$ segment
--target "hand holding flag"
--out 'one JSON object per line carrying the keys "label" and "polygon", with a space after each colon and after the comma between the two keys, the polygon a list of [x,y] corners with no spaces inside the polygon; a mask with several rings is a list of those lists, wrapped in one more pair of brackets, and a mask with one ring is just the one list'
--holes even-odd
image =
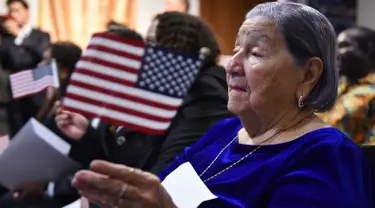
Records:
{"label": "hand holding flag", "polygon": [[201,56],[192,56],[174,52],[170,50],[156,46],[145,45],[144,43],[131,40],[110,33],[98,33],[93,36],[86,51],[82,55],[71,78],[63,104],[65,109],[83,114],[92,117],[99,117],[108,122],[150,134],[163,134],[169,127],[183,101],[184,97],[194,81],[203,62],[207,49],[202,50]]}

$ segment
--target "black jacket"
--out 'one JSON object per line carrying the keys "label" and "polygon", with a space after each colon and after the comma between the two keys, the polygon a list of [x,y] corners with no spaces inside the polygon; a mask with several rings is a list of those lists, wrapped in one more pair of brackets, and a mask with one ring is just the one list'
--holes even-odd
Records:
{"label": "black jacket", "polygon": [[42,59],[44,51],[47,49],[50,43],[50,38],[49,34],[37,29],[33,29],[29,35],[23,39],[22,45],[18,45],[14,44],[15,38],[14,36],[6,35],[3,39],[0,47],[0,51],[1,63],[4,69],[8,70],[12,72],[16,72],[20,70],[37,67],[37,65]]}
{"label": "black jacket", "polygon": [[142,169],[151,172],[155,174],[159,174],[161,170],[165,169],[174,158],[183,152],[184,148],[191,145],[202,136],[217,122],[233,115],[227,111],[227,89],[226,76],[224,68],[215,66],[207,69],[198,76],[195,82],[189,91],[184,101],[166,134],[159,136],[148,135],[123,128],[116,132],[116,128],[101,122],[97,130],[90,126],[86,134],[82,140],[72,146],[71,157],[86,166],[94,159],[101,159]]}
{"label": "black jacket", "polygon": [[[4,70],[9,73],[14,73],[26,69],[35,68],[40,61],[42,60],[43,54],[50,44],[50,38],[49,34],[37,29],[33,29],[29,35],[25,37],[20,45],[14,43],[16,37],[9,35],[5,35],[0,46],[0,60]],[[7,105],[7,109],[9,117],[8,121],[10,128],[10,134],[11,136],[15,135],[22,126],[32,117],[36,114],[40,107],[42,102],[45,98],[44,93],[42,92],[34,95],[16,100],[11,100]],[[9,85],[7,89],[0,89],[0,91],[10,90]],[[9,93],[8,97],[11,97],[11,93]]]}

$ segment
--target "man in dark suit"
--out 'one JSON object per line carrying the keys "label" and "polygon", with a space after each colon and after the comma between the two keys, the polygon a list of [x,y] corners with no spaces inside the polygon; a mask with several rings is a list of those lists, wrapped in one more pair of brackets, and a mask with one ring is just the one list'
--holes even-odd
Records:
{"label": "man in dark suit", "polygon": [[[6,4],[9,11],[8,17],[1,22],[2,34],[2,42],[0,46],[0,58],[3,68],[10,73],[17,72],[26,69],[35,68],[42,58],[44,52],[50,44],[50,38],[49,34],[37,29],[31,28],[30,21],[29,6],[25,0],[7,0]],[[11,135],[13,135],[27,122],[29,118],[33,117],[38,110],[43,99],[43,95],[34,95],[36,96],[11,101],[8,108],[11,131]]]}

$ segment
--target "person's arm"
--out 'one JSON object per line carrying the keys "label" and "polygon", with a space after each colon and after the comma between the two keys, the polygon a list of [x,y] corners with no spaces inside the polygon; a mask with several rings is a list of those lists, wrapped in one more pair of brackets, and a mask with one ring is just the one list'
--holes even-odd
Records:
{"label": "person's arm", "polygon": [[89,167],[90,163],[94,160],[98,159],[107,160],[109,156],[107,154],[105,150],[106,141],[114,136],[108,132],[106,127],[100,128],[93,128],[90,123],[85,134],[79,141],[75,141],[72,146],[69,156],[75,160],[79,162],[85,167]]}
{"label": "person's arm", "polygon": [[44,101],[42,103],[40,108],[35,117],[36,117],[37,120],[41,121],[45,118],[49,111],[51,111],[53,107],[55,100],[56,102],[56,97],[57,93],[56,89],[52,87],[48,87],[45,92],[46,94]]}
{"label": "person's arm", "polygon": [[292,164],[288,170],[276,181],[271,200],[267,208],[331,208],[335,207],[346,208],[371,208],[371,198],[370,169],[367,163],[364,162],[362,154],[360,150],[351,145],[330,142],[326,142],[311,148],[310,150],[306,150],[299,158],[295,158],[296,162],[291,161]]}
{"label": "person's arm", "polygon": [[42,59],[44,51],[47,49],[50,43],[50,37],[48,33],[41,32],[37,32],[33,31],[37,34],[32,34],[28,37],[24,39],[21,45],[17,45],[13,42],[7,42],[6,51],[8,60],[5,61],[12,63],[12,67],[15,69],[28,69],[31,65],[35,65]]}
{"label": "person's arm", "polygon": [[161,148],[156,155],[155,162],[151,168],[151,172],[157,175],[171,163],[176,156],[182,153],[185,148],[186,147],[190,146],[205,134],[214,124],[223,119],[234,116],[227,111],[227,89],[219,84],[215,78],[211,76],[205,76],[198,80],[198,81],[189,93],[183,105],[174,119]]}

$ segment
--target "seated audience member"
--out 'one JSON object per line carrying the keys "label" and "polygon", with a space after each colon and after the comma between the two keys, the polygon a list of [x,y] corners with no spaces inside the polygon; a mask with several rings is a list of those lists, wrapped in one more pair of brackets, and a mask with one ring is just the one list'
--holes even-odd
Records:
{"label": "seated audience member", "polygon": [[[56,183],[54,190],[49,192],[54,192],[53,196],[49,196],[46,194],[47,182],[33,182],[25,183],[15,190],[12,190],[11,194],[4,197],[0,202],[0,207],[9,208],[27,208],[31,207],[40,208],[60,208],[66,203],[76,199],[78,196],[74,189],[71,188],[70,184],[70,180],[68,181],[61,180]],[[49,88],[46,93],[47,95],[45,101],[36,118],[41,121],[44,121],[44,124],[50,127],[49,120],[53,121],[54,117],[48,116],[48,114],[53,114],[53,104],[58,96],[63,95],[66,89],[71,74],[77,61],[79,60],[81,53],[81,49],[73,43],[69,42],[57,42],[50,45],[45,52],[43,56],[43,60],[38,64],[41,65],[50,64],[53,59],[55,59],[59,77],[60,85],[60,89]],[[50,128],[53,130],[58,130],[55,128]]]}
{"label": "seated audience member", "polygon": [[69,82],[70,77],[74,69],[75,65],[78,61],[80,57],[82,51],[81,51],[80,47],[71,42],[56,42],[49,47],[45,52],[43,56],[43,60],[38,64],[41,65],[50,64],[54,58],[55,59],[57,67],[60,85],[60,88],[58,89],[51,87],[47,89],[47,95],[45,100],[41,108],[36,116],[37,119],[42,121],[48,118],[45,118],[51,110],[56,99],[60,99],[60,97],[64,95],[67,86]]}
{"label": "seated audience member", "polygon": [[[213,33],[206,23],[197,17],[182,13],[173,12],[157,15],[148,32],[147,40],[154,44],[188,54],[197,54],[202,47],[208,47],[211,52],[205,61],[193,85],[186,96],[182,105],[166,134],[161,136],[148,135],[123,128],[110,125],[100,132],[92,127],[87,119],[80,114],[64,111],[59,106],[56,118],[56,122],[60,130],[68,137],[78,141],[72,146],[71,156],[87,166],[92,160],[101,158],[110,161],[143,169],[157,174],[163,169],[178,155],[183,152],[184,148],[191,145],[198,139],[214,124],[218,121],[231,116],[226,107],[228,97],[226,91],[227,87],[224,68],[216,64],[216,60],[220,53],[220,50]],[[130,33],[121,35],[129,38]],[[101,124],[99,128],[103,129]]]}
{"label": "seated audience member", "polygon": [[[336,66],[336,38],[334,30],[327,18],[315,9],[301,4],[269,2],[257,6],[250,11],[239,30],[234,49],[234,54],[227,67],[227,78],[229,89],[228,109],[239,117],[226,119],[218,123],[203,137],[183,153],[158,177],[150,173],[134,168],[102,161],[94,161],[91,165],[91,170],[78,172],[73,180],[73,184],[81,194],[102,207],[114,207],[121,208],[132,207],[145,208],[155,207],[172,208],[177,207],[178,195],[186,197],[185,201],[197,199],[195,190],[189,192],[182,184],[195,184],[202,183],[218,198],[201,203],[199,207],[286,208],[371,208],[370,172],[368,165],[364,160],[361,150],[345,134],[321,121],[314,113],[328,111],[334,104],[337,96],[338,78]],[[173,192],[168,188],[175,183],[180,184]],[[160,180],[170,180],[168,186],[161,185]],[[185,175],[182,176],[175,172],[184,170]],[[182,163],[184,168],[176,170]]]}
{"label": "seated audience member", "polygon": [[339,95],[335,105],[331,110],[323,114],[317,115],[329,124],[341,130],[357,144],[374,144],[375,140],[375,75],[374,71],[375,67],[375,32],[367,28],[361,27],[352,27],[339,34],[338,39],[338,50],[341,61],[339,72],[342,77],[338,89]]}

